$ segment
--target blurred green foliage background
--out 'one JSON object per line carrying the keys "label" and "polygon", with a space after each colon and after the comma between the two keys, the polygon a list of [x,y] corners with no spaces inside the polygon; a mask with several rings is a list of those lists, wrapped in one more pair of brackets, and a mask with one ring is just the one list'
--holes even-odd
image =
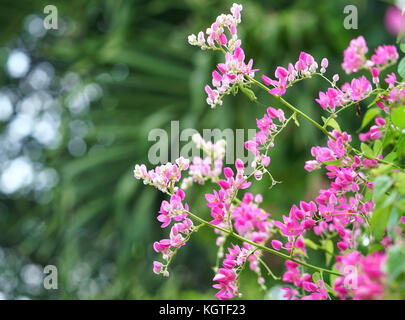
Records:
{"label": "blurred green foliage background", "polygon": [[[255,119],[264,113],[266,104],[278,107],[276,101],[257,92],[259,99],[264,105],[251,103],[245,96],[227,97],[222,107],[212,111],[205,102],[204,85],[210,81],[211,71],[222,57],[187,45],[187,35],[208,27],[218,14],[229,11],[232,1],[199,0],[90,0],[48,1],[58,8],[58,30],[45,30],[42,25],[44,2],[1,0],[0,5],[0,208],[0,298],[111,299],[184,299],[214,298],[214,291],[211,287],[216,256],[215,238],[212,231],[203,229],[180,251],[172,265],[170,279],[158,277],[152,273],[152,262],[157,256],[152,247],[153,242],[166,236],[156,219],[163,195],[133,179],[133,168],[136,163],[147,163],[147,151],[153,143],[148,141],[148,132],[155,127],[170,131],[170,120],[180,120],[180,129],[194,128],[200,131],[204,128],[255,128]],[[314,0],[240,1],[244,6],[240,33],[247,58],[253,57],[259,72],[271,75],[276,66],[297,60],[300,51],[310,52],[319,62],[324,56],[329,58],[328,76],[339,73],[344,81],[345,76],[340,68],[343,50],[352,38],[361,35],[365,37],[371,50],[381,43],[392,44],[396,41],[384,28],[384,14],[390,4],[382,1],[312,1]],[[252,190],[264,194],[264,208],[276,216],[282,215],[295,202],[301,199],[311,199],[325,182],[318,173],[306,174],[302,166],[310,156],[310,147],[325,141],[324,136],[301,119],[299,127],[290,126],[278,139],[272,156],[272,174],[281,184],[268,191],[269,181],[254,184]],[[327,88],[326,84],[316,79],[300,83],[287,93],[287,98],[316,119],[320,120],[321,110],[314,100],[320,90]],[[247,270],[242,276],[243,298],[277,298],[270,292],[260,291],[253,273]],[[187,200],[192,210],[204,217],[209,215],[202,196],[210,189],[196,186],[187,193]],[[58,290],[45,290],[42,285],[43,267],[49,263],[58,267]],[[359,15],[359,30],[345,30],[343,8],[349,4],[357,5]],[[344,113],[343,129],[353,132],[360,126],[361,119],[356,117],[353,109]],[[278,258],[266,255],[265,259],[278,275],[284,266]],[[315,264],[323,262],[324,257],[311,253]],[[268,278],[268,286],[281,285]]]}

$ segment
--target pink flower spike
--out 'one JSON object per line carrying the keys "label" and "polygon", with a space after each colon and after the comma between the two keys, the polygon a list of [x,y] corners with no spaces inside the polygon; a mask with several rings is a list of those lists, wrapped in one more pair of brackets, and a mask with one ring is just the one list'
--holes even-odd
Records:
{"label": "pink flower spike", "polygon": [[401,223],[405,225],[405,216],[402,216],[400,219]]}

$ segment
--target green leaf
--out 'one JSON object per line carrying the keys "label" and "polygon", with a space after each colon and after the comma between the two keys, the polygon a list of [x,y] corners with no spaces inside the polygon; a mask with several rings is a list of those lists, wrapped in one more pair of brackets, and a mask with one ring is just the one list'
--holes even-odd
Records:
{"label": "green leaf", "polygon": [[315,250],[319,249],[319,245],[318,245],[311,240],[306,238],[304,238],[304,241],[305,245]]}
{"label": "green leaf", "polygon": [[256,101],[257,99],[253,91],[245,87],[241,86],[240,87],[241,91],[252,101]]}
{"label": "green leaf", "polygon": [[298,121],[296,112],[293,113],[293,118],[294,122],[298,128],[300,126],[299,121]]}
{"label": "green leaf", "polygon": [[324,166],[325,165],[333,165],[340,166],[342,162],[343,158],[335,160],[323,161]]}
{"label": "green leaf", "polygon": [[378,207],[378,208],[374,210],[371,221],[370,226],[370,231],[374,236],[376,238],[376,242],[381,240],[383,235],[386,228],[387,222],[389,218],[390,212],[390,208],[388,207]]}
{"label": "green leaf", "polygon": [[[338,275],[332,274],[330,274],[330,287],[334,288],[332,287],[334,287],[334,283],[336,279],[337,277],[338,279]],[[333,265],[332,270],[332,271],[339,272],[336,268],[335,265]]]}
{"label": "green leaf", "polygon": [[372,170],[372,172],[374,176],[378,176],[382,175],[387,174],[392,170],[392,165],[390,164],[386,164],[388,165],[381,165],[377,168]]}
{"label": "green leaf", "polygon": [[396,199],[398,194],[398,191],[396,190],[392,190],[392,191],[389,195],[385,197],[383,202],[381,206],[383,207],[387,207],[392,205]]}
{"label": "green leaf", "polygon": [[320,280],[322,280],[321,274],[318,272],[316,272],[312,274],[312,279],[314,283],[316,283]]}
{"label": "green leaf", "polygon": [[361,143],[361,150],[365,156],[370,157],[374,157],[374,154],[372,150],[367,144],[363,143]]}
{"label": "green leaf", "polygon": [[402,32],[399,32],[396,38],[396,43],[398,44],[400,43],[402,38],[405,34],[405,31],[400,31]]}
{"label": "green leaf", "polygon": [[390,188],[393,183],[393,181],[389,176],[385,175],[381,175],[377,177],[374,182],[374,191],[373,193],[375,201],[377,202],[382,195]]}
{"label": "green leaf", "polygon": [[330,127],[337,130],[337,131],[341,132],[340,126],[339,125],[336,121],[336,120],[332,118],[328,118],[322,117],[322,119],[324,123],[324,127]]}
{"label": "green leaf", "polygon": [[401,153],[405,153],[405,135],[404,135],[400,137],[394,148],[397,153],[398,158],[399,157],[403,154]]}
{"label": "green leaf", "polygon": [[326,252],[327,250],[326,256],[325,254],[326,260],[326,265],[330,265],[329,264],[333,256],[334,248],[333,241],[330,239],[328,239],[324,241],[322,247]]}
{"label": "green leaf", "polygon": [[381,140],[376,140],[373,147],[373,153],[376,154],[376,155],[381,153],[383,148],[382,149],[382,144]]}
{"label": "green leaf", "polygon": [[392,246],[389,250],[389,255],[387,263],[388,272],[389,276],[389,282],[391,283],[397,279],[399,275],[405,271],[405,254],[403,248],[393,247]]}
{"label": "green leaf", "polygon": [[401,194],[405,194],[405,173],[399,173],[397,177],[396,183],[395,186],[399,192]]}
{"label": "green leaf", "polygon": [[398,72],[400,76],[404,79],[405,79],[405,57],[403,58],[402,58],[398,66]]}
{"label": "green leaf", "polygon": [[393,110],[391,115],[392,119],[392,123],[397,126],[401,128],[405,128],[405,109],[404,105]]}
{"label": "green leaf", "polygon": [[394,161],[398,156],[396,152],[391,152],[385,156],[384,159],[385,161],[390,162]]}
{"label": "green leaf", "polygon": [[359,131],[361,130],[369,124],[371,120],[373,120],[379,113],[380,115],[380,109],[376,108],[371,108],[373,109],[368,109],[363,118],[361,126],[359,130]]}
{"label": "green leaf", "polygon": [[400,49],[404,54],[405,52],[405,44],[403,43],[401,44],[400,45]]}
{"label": "green leaf", "polygon": [[[387,227],[388,235],[392,238],[394,234],[394,230],[397,225],[399,218],[398,211],[396,207],[393,207],[391,211],[390,216],[387,223]],[[396,193],[394,198],[395,199],[397,194]]]}

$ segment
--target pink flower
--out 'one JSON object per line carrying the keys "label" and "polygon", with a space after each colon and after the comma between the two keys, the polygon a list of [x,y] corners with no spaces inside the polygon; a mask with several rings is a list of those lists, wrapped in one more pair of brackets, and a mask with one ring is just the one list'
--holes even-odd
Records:
{"label": "pink flower", "polygon": [[268,77],[264,75],[262,75],[262,79],[264,83],[268,86],[272,83],[273,80],[272,80]]}
{"label": "pink flower", "polygon": [[382,134],[379,127],[377,126],[372,126],[370,129],[369,134],[370,132],[370,138],[374,140],[380,139],[382,136]]}
{"label": "pink flower", "polygon": [[277,67],[275,73],[275,77],[279,79],[280,80],[286,80],[288,75],[288,71],[285,68],[281,67]]}
{"label": "pink flower", "polygon": [[386,83],[389,84],[389,88],[393,88],[395,86],[396,78],[395,74],[393,73],[389,74],[388,74],[386,79],[385,80]]}
{"label": "pink flower", "polygon": [[343,241],[339,241],[337,244],[337,246],[343,253],[348,247],[347,243]]}
{"label": "pink flower", "polygon": [[385,254],[376,252],[364,257],[357,251],[353,251],[344,256],[338,256],[337,261],[336,268],[345,275],[342,276],[335,279],[334,286],[334,290],[337,291],[338,295],[341,299],[345,299],[349,296],[352,296],[356,300],[365,300],[374,299],[379,300],[383,298],[385,283],[387,279],[387,275],[382,270],[382,266],[388,257]]}
{"label": "pink flower", "polygon": [[167,253],[170,247],[170,240],[168,239],[163,239],[158,242],[155,242],[153,246],[154,250],[157,252],[161,252],[165,254]]}
{"label": "pink flower", "polygon": [[244,168],[244,164],[242,160],[238,158],[237,158],[235,162],[235,166],[237,170],[243,170]]}
{"label": "pink flower", "polygon": [[224,202],[225,194],[224,190],[222,188],[219,192],[219,193],[215,190],[214,189],[213,194],[206,194],[205,196],[208,202],[206,205],[211,208],[211,215],[214,219],[211,223],[215,224],[219,224],[223,219],[225,214],[225,210],[226,206]]}
{"label": "pink flower", "polygon": [[314,160],[308,160],[310,161],[306,161],[305,164],[304,169],[309,172],[313,172],[312,171],[320,168],[320,165],[318,161]]}
{"label": "pink flower", "polygon": [[283,216],[283,218],[284,224],[279,221],[274,221],[274,224],[279,228],[281,233],[286,236],[297,236],[301,234],[303,230],[298,221],[294,219]]}
{"label": "pink flower", "polygon": [[390,33],[395,36],[405,29],[405,17],[400,9],[396,6],[390,6],[387,10],[385,16],[385,25],[389,33]]}
{"label": "pink flower", "polygon": [[321,62],[321,67],[326,69],[328,66],[328,59],[327,58],[323,58]]}
{"label": "pink flower", "polygon": [[153,272],[156,274],[160,274],[160,273],[162,270],[163,264],[161,262],[157,261],[153,261]]}
{"label": "pink flower", "polygon": [[159,212],[160,214],[157,218],[158,221],[162,222],[162,228],[164,228],[170,224],[172,217],[176,221],[180,221],[184,219],[187,215],[186,211],[189,209],[187,203],[183,208],[182,200],[184,200],[185,195],[183,189],[178,189],[177,193],[172,195],[168,203],[165,199],[161,204],[160,210]]}
{"label": "pink flower", "polygon": [[285,79],[280,79],[279,81],[274,83],[275,87],[275,88],[269,90],[269,93],[273,95],[281,95],[285,94],[286,90],[287,83],[286,83]]}
{"label": "pink flower", "polygon": [[322,217],[326,218],[326,220],[327,222],[332,221],[333,216],[334,212],[334,206],[330,203],[328,203],[327,206],[321,205],[319,207],[319,212],[321,213]]}
{"label": "pink flower", "polygon": [[380,117],[376,117],[375,120],[376,124],[380,127],[383,127],[386,123],[385,119],[384,119]]}
{"label": "pink flower", "polygon": [[391,238],[389,237],[384,237],[380,242],[384,247],[385,249],[389,249],[387,248],[391,245],[392,241],[391,243]]}
{"label": "pink flower", "polygon": [[379,84],[379,77],[378,79],[379,73],[379,69],[377,68],[372,68],[371,70],[373,81],[373,83],[377,84],[378,82]]}
{"label": "pink flower", "polygon": [[322,92],[319,92],[319,99],[315,99],[315,100],[325,111],[328,107],[331,111],[334,111],[336,107],[337,106],[341,105],[343,102],[343,98],[340,90],[329,88],[327,92],[326,93]]}
{"label": "pink flower", "polygon": [[282,246],[282,242],[277,240],[272,240],[271,243],[272,247],[276,250],[278,251],[280,250]]}
{"label": "pink flower", "polygon": [[395,46],[389,45],[382,45],[384,46],[379,46],[375,49],[375,53],[371,58],[372,62],[376,65],[383,65],[389,61],[395,61],[397,60],[399,56]]}
{"label": "pink flower", "polygon": [[223,262],[223,268],[220,268],[218,272],[214,277],[213,281],[217,283],[212,286],[220,291],[215,296],[221,300],[226,300],[230,299],[236,295],[238,291],[237,284],[237,278],[238,276],[235,268],[239,265],[243,263],[246,258],[240,259],[242,254],[245,254],[245,249],[241,250],[239,246],[232,244],[232,248],[228,248],[228,252]]}
{"label": "pink flower", "polygon": [[351,40],[349,47],[344,51],[344,60],[342,64],[342,68],[349,74],[354,72],[358,72],[361,67],[363,67],[366,61],[365,55],[368,51],[367,45],[365,40],[363,36],[359,36],[358,38]]}
{"label": "pink flower", "polygon": [[284,297],[288,300],[293,300],[297,299],[297,297],[299,293],[297,290],[287,287],[282,287],[281,289],[285,292],[283,296]]}
{"label": "pink flower", "polygon": [[364,98],[365,94],[369,91],[371,90],[371,85],[369,81],[367,80],[365,76],[363,76],[357,79],[353,79],[351,83],[351,92],[350,99],[356,101]]}

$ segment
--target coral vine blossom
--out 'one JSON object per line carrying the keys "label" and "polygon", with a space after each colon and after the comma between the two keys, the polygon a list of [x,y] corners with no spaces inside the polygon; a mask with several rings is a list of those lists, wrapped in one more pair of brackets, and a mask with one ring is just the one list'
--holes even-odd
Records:
{"label": "coral vine blossom", "polygon": [[[397,62],[399,55],[394,45],[380,45],[371,52],[364,37],[359,36],[351,41],[343,52],[342,70],[351,77],[349,81],[338,85],[339,73],[327,78],[328,58],[314,57],[306,52],[297,52],[297,60],[274,68],[274,75],[264,75],[254,78],[259,70],[253,68],[253,59],[247,59],[237,32],[242,19],[243,5],[233,4],[229,13],[219,15],[207,30],[189,36],[188,43],[206,51],[212,50],[221,53],[223,59],[211,73],[211,82],[205,86],[207,104],[213,107],[224,104],[225,95],[243,93],[256,102],[255,88],[275,97],[279,104],[267,106],[256,120],[256,135],[243,143],[252,160],[246,163],[239,158],[230,164],[225,162],[226,144],[224,140],[213,142],[204,140],[199,134],[193,135],[193,141],[202,154],[191,159],[180,158],[150,170],[143,164],[135,166],[134,177],[164,193],[168,199],[162,201],[156,218],[168,235],[155,242],[152,247],[162,257],[152,263],[152,272],[168,277],[168,269],[174,257],[201,227],[211,227],[216,235],[217,263],[214,267],[213,284],[218,299],[224,300],[242,296],[239,280],[246,267],[256,274],[258,287],[267,291],[266,277],[270,277],[282,284],[281,291],[285,299],[319,300],[336,299],[383,299],[393,291],[391,275],[387,271],[390,255],[405,247],[405,214],[398,199],[403,199],[403,182],[405,171],[399,162],[401,143],[396,144],[395,139],[403,135],[403,121],[398,117],[405,103],[405,84],[395,72],[385,70]],[[325,135],[323,142],[310,148],[306,153],[308,158],[301,170],[311,173],[318,170],[324,181],[313,197],[288,206],[267,205],[267,194],[254,194],[254,183],[270,182],[269,191],[278,184],[270,170],[278,134],[293,124],[299,125],[301,121],[308,121]],[[323,120],[322,125],[303,112],[301,108],[285,100],[285,93],[297,83],[316,77],[327,81],[313,100]],[[369,109],[357,136],[341,129],[340,111],[360,108],[365,101]],[[196,213],[186,202],[188,190],[196,184],[209,184],[210,191],[198,198],[207,210]],[[314,265],[314,251],[324,254],[326,262],[323,266]],[[284,270],[276,276],[269,267],[283,259]],[[364,70],[364,75],[351,75]]]}

